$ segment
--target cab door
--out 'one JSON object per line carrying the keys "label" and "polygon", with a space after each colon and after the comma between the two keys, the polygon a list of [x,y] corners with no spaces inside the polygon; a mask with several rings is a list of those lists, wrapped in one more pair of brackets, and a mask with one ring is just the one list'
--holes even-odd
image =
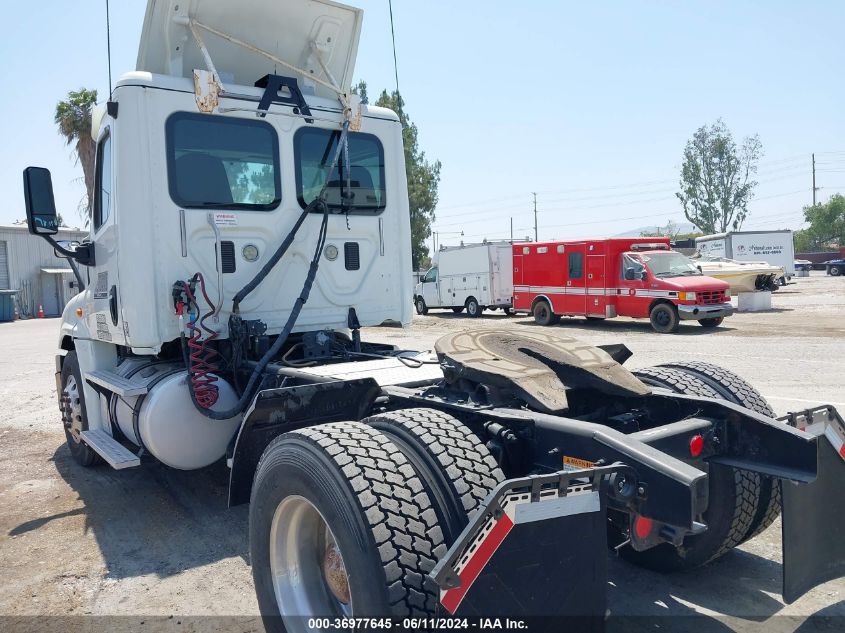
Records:
{"label": "cab door", "polygon": [[106,125],[101,129],[96,152],[94,197],[91,221],[91,238],[94,245],[95,263],[89,269],[89,275],[91,291],[87,304],[88,325],[92,338],[105,342],[122,345],[127,343],[121,318],[120,289],[118,269],[118,232],[115,202],[115,182],[113,164],[115,137],[113,125]]}
{"label": "cab door", "polygon": [[428,307],[439,307],[441,304],[439,286],[440,285],[438,267],[432,267],[425,275],[422,282],[422,295],[425,302]]}
{"label": "cab door", "polygon": [[646,279],[647,271],[644,264],[637,254],[621,253],[617,274],[619,278],[619,283],[617,299],[617,314],[621,316],[640,317],[648,316],[648,308],[650,301],[645,292],[647,283]]}
{"label": "cab door", "polygon": [[586,244],[567,245],[565,262],[566,270],[564,297],[564,313],[576,315],[586,315],[586,305],[587,301],[586,288]]}

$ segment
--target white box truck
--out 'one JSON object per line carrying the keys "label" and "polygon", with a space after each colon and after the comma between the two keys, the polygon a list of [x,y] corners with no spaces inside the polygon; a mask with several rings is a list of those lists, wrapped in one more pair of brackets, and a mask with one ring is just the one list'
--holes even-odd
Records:
{"label": "white box truck", "polygon": [[712,257],[721,257],[741,261],[752,261],[763,262],[784,268],[785,278],[782,283],[792,278],[795,273],[793,232],[789,230],[777,230],[775,231],[751,231],[731,232],[709,235],[696,238],[696,248],[703,256]]}
{"label": "white box truck", "polygon": [[484,309],[502,309],[507,314],[511,312],[513,292],[513,265],[512,244],[508,241],[443,247],[435,256],[434,264],[415,288],[414,301],[418,314],[426,314],[429,308],[450,308],[457,314],[465,309],[470,317],[479,317]]}

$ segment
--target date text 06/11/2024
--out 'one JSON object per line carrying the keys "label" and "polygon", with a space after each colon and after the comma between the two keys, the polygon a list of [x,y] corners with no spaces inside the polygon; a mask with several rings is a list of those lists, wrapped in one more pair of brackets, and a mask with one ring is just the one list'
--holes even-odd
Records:
{"label": "date text 06/11/2024", "polygon": [[508,618],[449,618],[422,617],[401,619],[391,618],[308,618],[308,628],[315,631],[337,630],[378,629],[403,631],[426,630],[525,630],[529,627],[525,620]]}

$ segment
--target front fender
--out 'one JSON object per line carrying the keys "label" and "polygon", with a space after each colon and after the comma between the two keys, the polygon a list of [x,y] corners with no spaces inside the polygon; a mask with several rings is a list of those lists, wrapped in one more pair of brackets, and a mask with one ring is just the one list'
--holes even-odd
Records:
{"label": "front fender", "polygon": [[[73,339],[84,338],[90,338],[90,333],[84,313],[84,307],[87,297],[87,290],[71,298],[66,305],[62,314],[59,336],[59,343],[58,348],[66,352],[74,348]],[[77,309],[83,310],[82,316],[78,316]]]}

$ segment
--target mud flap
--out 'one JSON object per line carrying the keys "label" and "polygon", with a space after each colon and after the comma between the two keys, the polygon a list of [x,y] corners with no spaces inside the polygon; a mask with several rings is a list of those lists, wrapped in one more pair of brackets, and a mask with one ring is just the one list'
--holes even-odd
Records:
{"label": "mud flap", "polygon": [[478,512],[431,574],[440,589],[439,615],[498,617],[532,617],[532,630],[544,630],[544,623],[556,631],[560,629],[561,617],[578,621],[577,630],[602,631],[606,607],[607,571],[605,487],[603,483],[612,473],[631,470],[621,465],[611,466],[507,480],[499,485],[488,497]]}
{"label": "mud flap", "polygon": [[845,500],[842,493],[845,487],[845,429],[838,414],[835,419],[812,430],[818,435],[818,476],[813,482],[806,485],[783,481],[782,541],[783,545],[783,598],[786,603],[791,603],[814,587],[822,583],[845,575],[845,540],[841,531],[845,523]]}

